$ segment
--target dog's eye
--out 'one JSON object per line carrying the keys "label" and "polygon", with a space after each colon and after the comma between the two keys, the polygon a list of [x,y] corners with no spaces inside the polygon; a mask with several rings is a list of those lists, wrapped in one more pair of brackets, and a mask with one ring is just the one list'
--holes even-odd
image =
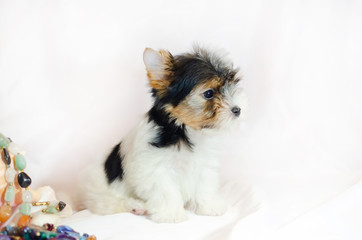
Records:
{"label": "dog's eye", "polygon": [[204,98],[210,100],[208,99],[212,99],[214,96],[214,90],[211,89],[206,91],[203,93]]}

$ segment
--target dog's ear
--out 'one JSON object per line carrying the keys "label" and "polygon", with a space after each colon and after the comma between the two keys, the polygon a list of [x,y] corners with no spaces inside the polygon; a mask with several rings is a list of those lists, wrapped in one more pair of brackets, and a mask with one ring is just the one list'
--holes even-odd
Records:
{"label": "dog's ear", "polygon": [[146,67],[148,79],[150,84],[152,88],[156,89],[157,91],[164,92],[171,81],[171,77],[170,74],[172,66],[172,62],[173,56],[169,52],[164,50],[156,51],[150,48],[146,48],[144,51],[143,56],[144,63]]}

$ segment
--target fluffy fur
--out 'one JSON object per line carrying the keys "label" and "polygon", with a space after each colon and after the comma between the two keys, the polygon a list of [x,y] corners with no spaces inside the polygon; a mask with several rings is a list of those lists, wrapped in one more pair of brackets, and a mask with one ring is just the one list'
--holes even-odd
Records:
{"label": "fluffy fur", "polygon": [[205,215],[222,215],[226,210],[226,205],[219,193],[219,162],[217,158],[217,152],[219,141],[218,134],[237,125],[246,115],[246,99],[242,89],[238,88],[239,79],[237,75],[237,69],[233,68],[232,64],[216,54],[196,47],[192,53],[174,56],[165,50],[156,51],[151,49],[146,49],[144,53],[144,61],[154,100],[154,105],[139,124],[115,147],[103,163],[90,167],[85,175],[88,183],[84,185],[81,193],[83,206],[96,213],[103,214],[108,214],[120,212],[133,212],[137,214],[147,214],[154,222],[179,222],[187,219],[186,208],[193,210],[196,214]]}

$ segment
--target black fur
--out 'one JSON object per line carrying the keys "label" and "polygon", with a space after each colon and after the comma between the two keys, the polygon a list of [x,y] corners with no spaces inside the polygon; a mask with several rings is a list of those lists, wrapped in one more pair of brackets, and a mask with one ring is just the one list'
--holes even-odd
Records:
{"label": "black fur", "polygon": [[154,121],[157,126],[159,127],[158,131],[158,135],[150,144],[154,146],[159,148],[174,145],[178,145],[180,148],[180,143],[184,143],[191,149],[193,144],[190,141],[187,135],[187,133],[184,123],[180,126],[176,124],[175,119],[171,119],[170,115],[157,105],[155,105],[148,113],[149,121]]}
{"label": "black fur", "polygon": [[194,87],[211,79],[216,77],[222,81],[222,86],[225,81],[233,81],[236,74],[237,70],[223,63],[222,60],[214,56],[210,56],[206,51],[200,50],[201,51],[194,54],[179,55],[173,58],[173,68],[171,69],[172,75],[172,81],[167,89],[167,93],[159,100],[163,103],[170,103],[174,106],[176,106],[191,92]]}
{"label": "black fur", "polygon": [[[189,140],[185,126],[184,124],[180,126],[176,124],[176,120],[171,118],[170,114],[166,113],[163,107],[166,104],[171,104],[176,107],[192,90],[196,86],[208,81],[213,78],[221,80],[221,85],[224,85],[225,81],[236,81],[235,77],[237,70],[226,64],[222,60],[222,59],[210,54],[202,49],[196,49],[195,53],[180,55],[173,57],[171,61],[172,65],[168,70],[170,73],[169,79],[171,82],[163,96],[159,97],[156,89],[152,89],[152,96],[154,97],[155,101],[153,108],[148,112],[149,121],[154,121],[159,127],[158,136],[150,144],[156,147],[165,147],[177,144],[179,148],[181,141],[192,149],[193,144]],[[212,126],[204,126],[208,128]]]}
{"label": "black fur", "polygon": [[115,146],[105,162],[104,167],[106,174],[108,182],[108,183],[112,183],[116,178],[119,178],[121,180],[122,180],[124,172],[122,166],[122,164],[123,156],[120,155],[121,145],[121,143]]}

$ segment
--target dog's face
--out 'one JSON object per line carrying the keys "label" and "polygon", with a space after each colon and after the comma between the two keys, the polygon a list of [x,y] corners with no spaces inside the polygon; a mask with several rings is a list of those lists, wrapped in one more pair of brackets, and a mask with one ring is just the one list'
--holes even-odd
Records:
{"label": "dog's face", "polygon": [[220,57],[203,49],[195,48],[194,53],[173,56],[167,51],[163,50],[157,51],[147,48],[144,53],[144,61],[147,70],[147,74],[155,99],[155,103],[180,124],[184,124],[194,129],[215,128],[224,127],[244,118],[246,113],[246,98],[241,89],[237,86],[240,79],[237,75],[237,69],[233,68],[232,64],[225,61]]}

